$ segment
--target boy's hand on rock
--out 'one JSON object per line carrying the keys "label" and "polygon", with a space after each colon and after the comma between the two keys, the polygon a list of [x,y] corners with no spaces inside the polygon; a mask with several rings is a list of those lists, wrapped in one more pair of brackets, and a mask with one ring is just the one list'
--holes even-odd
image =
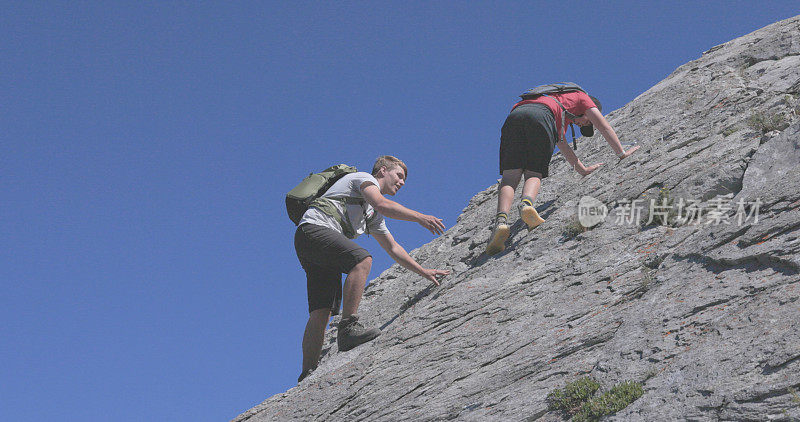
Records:
{"label": "boy's hand on rock", "polygon": [[442,278],[450,274],[450,270],[427,269],[423,269],[423,277],[424,277],[439,286],[440,284],[438,280],[440,278]]}

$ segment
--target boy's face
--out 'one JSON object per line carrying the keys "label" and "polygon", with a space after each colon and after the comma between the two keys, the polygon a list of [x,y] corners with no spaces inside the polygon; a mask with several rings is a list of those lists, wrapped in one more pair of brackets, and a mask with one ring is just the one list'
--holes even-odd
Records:
{"label": "boy's face", "polygon": [[395,195],[400,188],[405,184],[405,171],[399,166],[395,166],[388,169],[384,166],[382,169],[384,175],[383,180],[384,187],[381,192],[382,194]]}

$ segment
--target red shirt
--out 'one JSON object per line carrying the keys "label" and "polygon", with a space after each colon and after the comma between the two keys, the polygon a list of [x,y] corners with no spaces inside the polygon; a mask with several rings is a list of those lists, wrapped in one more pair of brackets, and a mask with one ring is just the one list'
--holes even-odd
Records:
{"label": "red shirt", "polygon": [[557,94],[546,94],[549,96],[541,96],[532,100],[523,100],[514,105],[513,109],[520,105],[538,103],[546,105],[553,113],[555,120],[558,137],[559,141],[565,134],[567,125],[573,123],[571,119],[565,117],[565,127],[561,128],[562,116],[563,110],[553,98],[558,99],[569,112],[579,116],[584,114],[588,108],[597,107],[587,94],[580,91],[574,91],[572,92]]}

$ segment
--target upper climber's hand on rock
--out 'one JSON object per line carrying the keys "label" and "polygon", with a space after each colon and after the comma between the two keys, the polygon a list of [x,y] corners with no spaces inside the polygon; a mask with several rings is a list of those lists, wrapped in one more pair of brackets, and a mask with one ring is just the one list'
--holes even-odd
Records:
{"label": "upper climber's hand on rock", "polygon": [[621,160],[628,157],[641,147],[640,145],[635,145],[637,146],[634,146],[627,151],[623,152],[623,154],[619,156],[620,160]]}
{"label": "upper climber's hand on rock", "polygon": [[584,176],[588,175],[605,163],[600,163],[587,167],[583,166],[576,168],[577,172],[583,176]]}

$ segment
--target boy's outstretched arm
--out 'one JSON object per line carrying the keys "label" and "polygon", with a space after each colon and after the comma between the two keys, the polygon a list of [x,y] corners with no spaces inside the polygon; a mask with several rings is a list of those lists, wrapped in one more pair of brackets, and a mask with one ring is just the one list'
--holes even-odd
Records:
{"label": "boy's outstretched arm", "polygon": [[362,188],[362,193],[366,201],[371,205],[381,214],[390,218],[416,222],[435,234],[441,235],[444,231],[445,227],[441,219],[431,215],[426,215],[410,209],[396,202],[384,197],[380,192],[380,189],[375,185],[367,182],[368,186]]}
{"label": "boy's outstretched arm", "polygon": [[428,269],[424,268],[409,255],[402,246],[397,243],[391,234],[371,234],[375,239],[386,252],[399,264],[405,268],[429,280],[439,286],[438,278],[451,274],[449,270]]}

